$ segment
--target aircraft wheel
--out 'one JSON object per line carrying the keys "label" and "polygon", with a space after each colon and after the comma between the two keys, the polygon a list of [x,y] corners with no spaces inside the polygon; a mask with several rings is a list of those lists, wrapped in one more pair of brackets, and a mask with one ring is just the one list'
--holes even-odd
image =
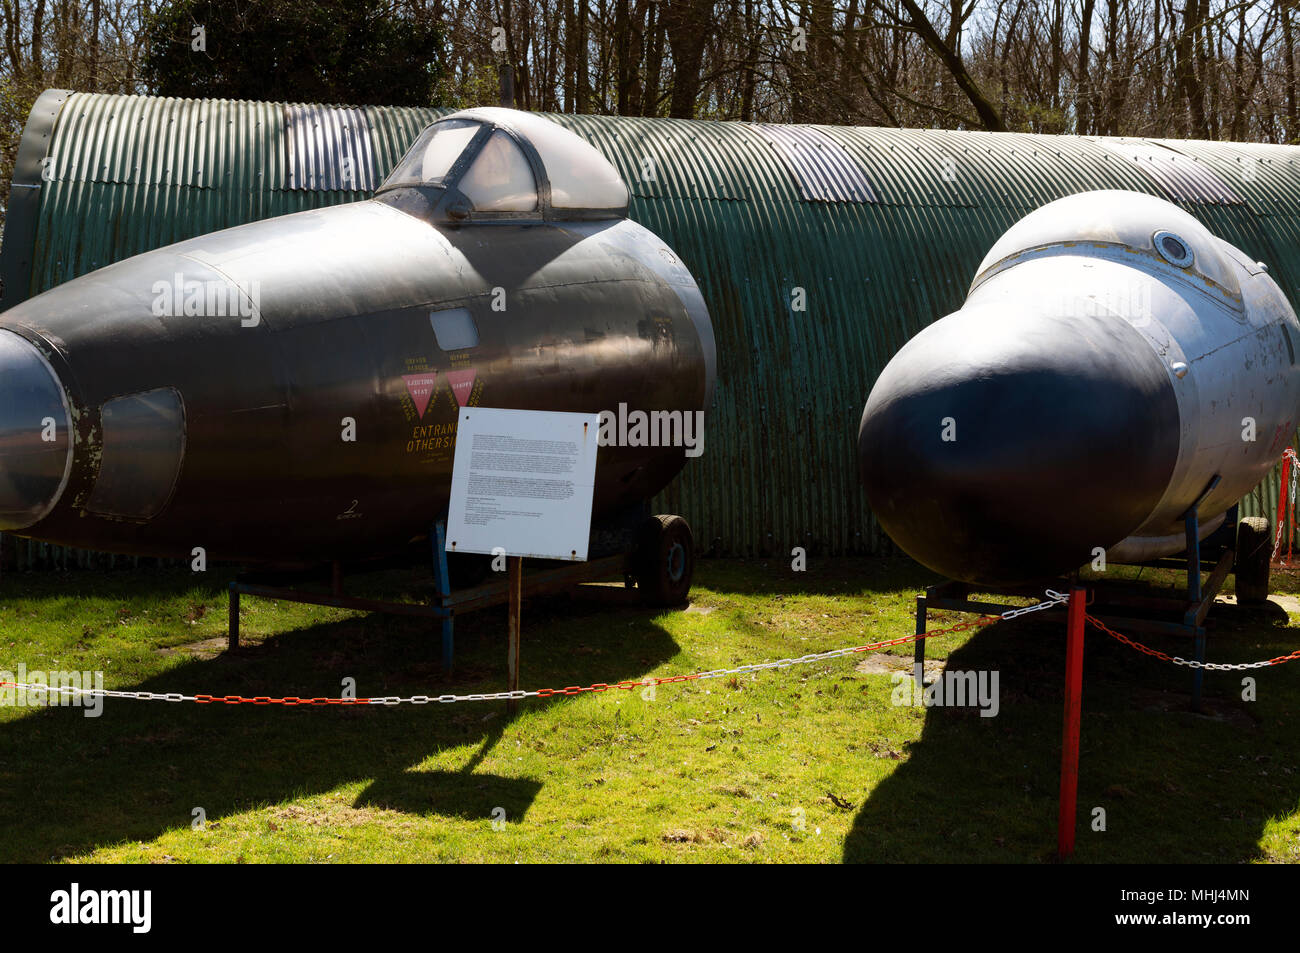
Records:
{"label": "aircraft wheel", "polygon": [[667,607],[680,605],[687,601],[692,581],[695,560],[693,538],[689,525],[682,517],[673,515],[660,515],[647,520],[638,551],[638,585],[644,592],[647,603],[654,606]]}
{"label": "aircraft wheel", "polygon": [[1268,600],[1270,565],[1273,541],[1271,537],[1269,520],[1264,517],[1245,517],[1238,523],[1235,562],[1236,590],[1238,604],[1260,604]]}

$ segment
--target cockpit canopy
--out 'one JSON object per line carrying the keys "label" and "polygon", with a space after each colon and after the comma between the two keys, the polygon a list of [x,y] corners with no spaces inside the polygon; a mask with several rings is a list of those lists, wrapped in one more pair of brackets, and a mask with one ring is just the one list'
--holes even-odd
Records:
{"label": "cockpit canopy", "polygon": [[450,207],[453,217],[482,220],[532,218],[612,218],[626,216],[629,194],[616,169],[599,151],[577,135],[541,116],[511,109],[486,107],[459,111],[427,127],[377,191],[381,192],[404,187],[439,188],[455,194]]}

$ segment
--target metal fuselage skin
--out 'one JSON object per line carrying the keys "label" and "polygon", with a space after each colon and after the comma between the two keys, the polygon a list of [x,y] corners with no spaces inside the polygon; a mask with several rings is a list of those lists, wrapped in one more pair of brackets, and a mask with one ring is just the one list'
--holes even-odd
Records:
{"label": "metal fuselage skin", "polygon": [[[53,504],[34,523],[14,529],[21,535],[84,548],[183,557],[200,545],[211,558],[288,563],[379,554],[399,549],[446,513],[459,405],[594,413],[629,408],[703,412],[713,383],[713,338],[706,309],[692,276],[660,239],[630,220],[437,225],[401,209],[422,202],[399,191],[380,198],[243,225],[143,254],[68,282],[0,314],[0,335],[17,334],[38,351],[55,378],[67,411],[48,450],[68,453],[66,472]],[[105,449],[101,408],[114,397],[172,387],[183,405],[183,458],[161,511],[146,520],[96,512],[94,491]],[[647,499],[668,484],[688,459],[682,446],[606,446],[599,451],[595,515]],[[237,286],[258,299],[255,316],[158,314],[159,282]],[[477,344],[443,350],[431,325],[431,313],[465,308],[477,329]],[[0,425],[18,453],[39,420],[5,420]],[[24,482],[14,476],[8,491],[22,496]],[[24,406],[40,404],[38,387]],[[147,434],[136,452],[149,455]]]}
{"label": "metal fuselage skin", "polygon": [[986,256],[963,308],[918,333],[885,368],[868,398],[859,430],[860,472],[874,513],[897,543],[917,560],[950,578],[978,584],[1023,584],[1058,576],[1104,555],[1112,562],[1138,562],[1176,553],[1185,548],[1184,517],[1196,502],[1202,538],[1220,527],[1225,512],[1261,480],[1282,455],[1300,418],[1300,323],[1280,288],[1252,258],[1217,238],[1183,210],[1150,196],[1120,191],[1075,195],[1041,208],[1011,228]]}

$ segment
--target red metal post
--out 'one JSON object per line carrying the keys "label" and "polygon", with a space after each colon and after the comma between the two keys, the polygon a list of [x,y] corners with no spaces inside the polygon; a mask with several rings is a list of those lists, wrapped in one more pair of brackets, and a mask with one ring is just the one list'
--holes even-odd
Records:
{"label": "red metal post", "polygon": [[1075,844],[1082,681],[1082,671],[1085,619],[1086,590],[1072,586],[1068,608],[1067,641],[1063,739],[1060,781],[1058,829],[1058,855],[1063,860],[1072,856]]}
{"label": "red metal post", "polygon": [[1280,477],[1277,516],[1275,526],[1275,532],[1281,532],[1288,529],[1287,524],[1290,523],[1287,533],[1287,556],[1282,560],[1280,544],[1278,548],[1278,556],[1282,565],[1290,567],[1292,560],[1292,544],[1295,528],[1295,515],[1294,508],[1289,505],[1289,485],[1290,469],[1292,465],[1291,450],[1287,450],[1283,457]]}
{"label": "red metal post", "polygon": [[1292,545],[1294,540],[1296,527],[1296,516],[1294,504],[1291,502],[1289,492],[1280,489],[1280,493],[1286,493],[1287,497],[1289,515],[1288,520],[1289,524],[1288,528],[1287,545],[1287,564],[1288,568],[1293,564]]}
{"label": "red metal post", "polygon": [[1286,494],[1289,479],[1290,457],[1284,454],[1281,465],[1279,488],[1279,493],[1276,510],[1275,527],[1284,527]]}

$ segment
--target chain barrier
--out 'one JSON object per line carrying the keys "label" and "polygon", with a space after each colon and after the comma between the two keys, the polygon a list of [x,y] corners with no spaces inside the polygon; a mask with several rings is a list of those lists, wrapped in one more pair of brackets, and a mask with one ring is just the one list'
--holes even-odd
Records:
{"label": "chain barrier", "polygon": [[461,695],[451,694],[355,698],[309,697],[282,697],[139,692],[56,686],[0,681],[0,687],[11,687],[27,691],[68,696],[96,697],[181,703],[237,705],[241,704],[297,706],[304,705],[387,705],[474,702],[565,696],[604,692],[610,689],[627,691],[640,688],[746,674],[833,659],[872,651],[985,626],[1058,606],[1068,602],[1069,594],[1048,589],[1045,600],[1033,605],[1009,610],[999,615],[985,615],[942,629],[876,642],[772,661],[682,675],[647,677],[642,679],[560,688],[509,691]]}
{"label": "chain barrier", "polygon": [[1257,669],[1277,665],[1300,659],[1300,648],[1290,654],[1250,663],[1211,663],[1185,659],[1179,656],[1172,656],[1136,641],[1111,628],[1093,615],[1085,615],[1088,622],[1113,638],[1143,654],[1177,665],[1213,671],[1239,671]]}
{"label": "chain barrier", "polygon": [[[1292,533],[1287,535],[1287,557],[1279,563],[1284,568],[1291,566],[1291,540],[1294,530],[1298,483],[1300,479],[1300,458],[1294,448],[1287,448],[1283,453],[1276,518],[1275,537],[1270,562],[1278,563],[1288,516],[1292,525]],[[1300,648],[1290,654],[1250,663],[1211,663],[1187,659],[1160,651],[1138,642],[1111,628],[1094,616],[1086,615],[1087,622],[1118,641],[1145,655],[1180,666],[1211,671],[1241,671],[1269,667],[1300,659]]]}

